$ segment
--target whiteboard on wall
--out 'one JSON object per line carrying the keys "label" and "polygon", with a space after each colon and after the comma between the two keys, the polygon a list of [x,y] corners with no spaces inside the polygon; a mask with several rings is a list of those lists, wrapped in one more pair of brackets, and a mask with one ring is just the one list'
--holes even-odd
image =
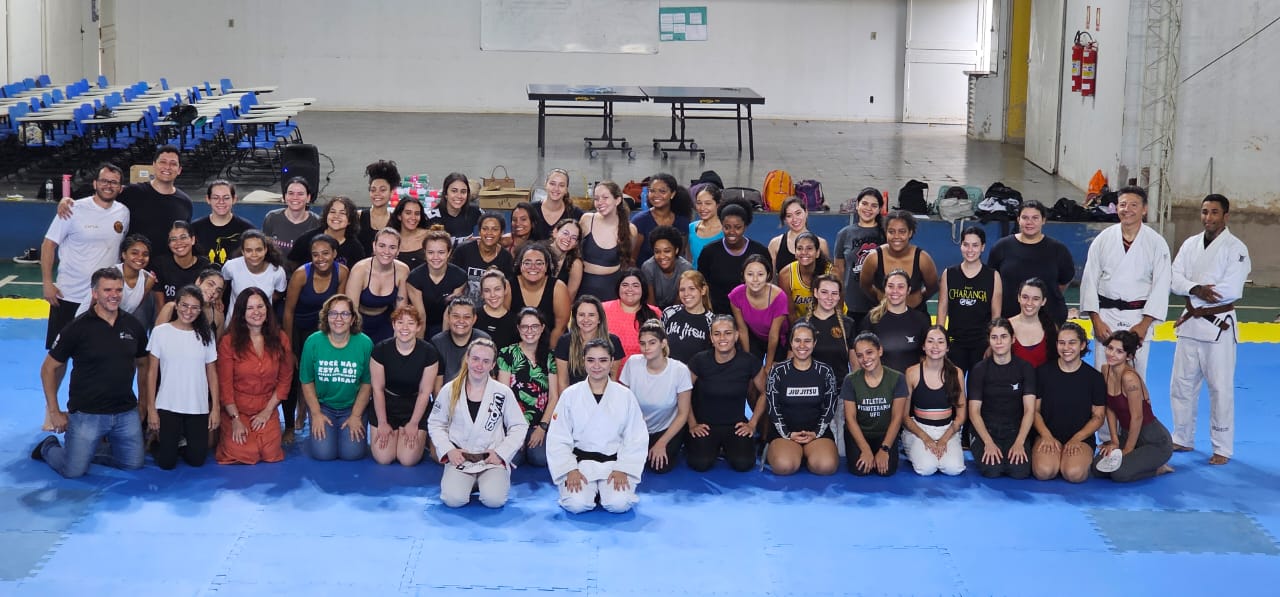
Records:
{"label": "whiteboard on wall", "polygon": [[488,51],[515,51],[654,54],[658,51],[658,0],[481,0],[481,49]]}

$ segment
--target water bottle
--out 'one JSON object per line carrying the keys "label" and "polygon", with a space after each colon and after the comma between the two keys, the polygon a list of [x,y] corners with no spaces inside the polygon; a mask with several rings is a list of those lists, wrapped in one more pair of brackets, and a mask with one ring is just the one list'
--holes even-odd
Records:
{"label": "water bottle", "polygon": [[646,186],[642,188],[640,195],[640,208],[642,212],[649,209],[647,198],[650,189]]}
{"label": "water bottle", "polygon": [[53,196],[54,185],[52,179],[47,179],[45,185],[45,200],[52,201],[58,200]]}

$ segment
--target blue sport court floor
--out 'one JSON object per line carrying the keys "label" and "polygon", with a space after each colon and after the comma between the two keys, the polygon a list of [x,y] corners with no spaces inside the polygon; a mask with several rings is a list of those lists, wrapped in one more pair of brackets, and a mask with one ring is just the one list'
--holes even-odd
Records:
{"label": "blue sport court floor", "polygon": [[[1174,474],[1126,486],[1099,479],[1084,483],[984,480],[971,470],[956,478],[918,478],[906,464],[894,479],[859,479],[850,475],[775,477],[766,470],[735,474],[722,465],[704,476],[682,468],[666,476],[645,475],[636,510],[623,516],[597,512],[574,516],[561,512],[545,469],[517,469],[510,503],[502,510],[445,508],[437,498],[441,469],[427,462],[411,469],[372,463],[314,463],[295,448],[278,464],[189,468],[127,472],[96,466],[81,480],[65,480],[28,454],[40,436],[43,404],[38,375],[45,321],[39,319],[1,319],[0,376],[7,380],[0,435],[0,595],[436,595],[539,594],[628,595],[1150,595],[1271,594],[1280,575],[1280,436],[1280,410],[1273,384],[1280,344],[1243,344],[1237,374],[1237,448],[1229,466],[1208,466],[1207,397],[1202,399],[1197,452],[1173,456]],[[1167,387],[1173,344],[1159,341],[1152,350],[1150,384],[1156,414],[1168,423]]]}

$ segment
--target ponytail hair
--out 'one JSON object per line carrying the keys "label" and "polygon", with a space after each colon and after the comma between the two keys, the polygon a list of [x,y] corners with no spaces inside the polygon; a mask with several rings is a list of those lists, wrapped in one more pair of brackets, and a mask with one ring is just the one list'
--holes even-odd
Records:
{"label": "ponytail hair", "polygon": [[451,380],[450,403],[448,412],[450,421],[467,381],[469,370],[467,362],[472,352],[477,346],[482,347],[486,347],[492,350],[496,362],[497,352],[496,346],[490,339],[484,338],[476,338],[471,341],[463,355],[463,362],[456,376]]}

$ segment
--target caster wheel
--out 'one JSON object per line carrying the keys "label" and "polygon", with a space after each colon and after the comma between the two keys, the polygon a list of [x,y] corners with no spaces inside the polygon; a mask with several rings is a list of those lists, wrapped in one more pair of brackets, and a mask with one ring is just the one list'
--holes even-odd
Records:
{"label": "caster wheel", "polygon": [[653,142],[653,148],[656,153],[659,149],[659,143],[655,142],[654,144]]}
{"label": "caster wheel", "polygon": [[635,160],[636,158],[636,154],[634,150],[632,150],[627,152],[627,155],[630,160]]}
{"label": "caster wheel", "polygon": [[630,148],[630,143],[625,141],[621,143],[621,147],[624,148]]}
{"label": "caster wheel", "polygon": [[694,150],[698,149],[698,145],[694,142],[690,142],[689,147],[689,148]]}
{"label": "caster wheel", "polygon": [[700,153],[699,156],[699,161],[701,162],[705,162],[705,153]]}
{"label": "caster wheel", "polygon": [[668,158],[668,152],[663,151],[661,154],[662,159],[665,160]]}
{"label": "caster wheel", "polygon": [[591,149],[589,152],[589,156],[592,160],[593,159],[597,158],[599,155],[599,151],[595,149]]}

